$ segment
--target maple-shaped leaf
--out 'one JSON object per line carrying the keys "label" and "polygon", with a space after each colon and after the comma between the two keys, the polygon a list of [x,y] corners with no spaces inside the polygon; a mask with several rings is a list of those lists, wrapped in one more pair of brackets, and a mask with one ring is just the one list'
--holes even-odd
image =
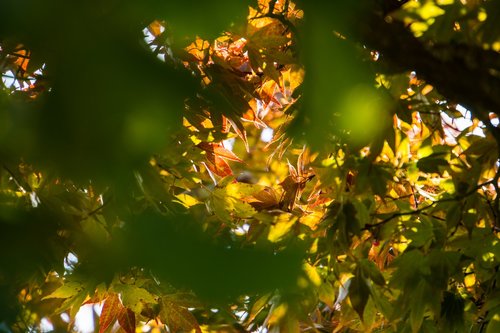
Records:
{"label": "maple-shaped leaf", "polygon": [[157,301],[153,295],[149,291],[136,285],[122,284],[114,285],[114,290],[120,293],[122,300],[124,306],[131,309],[134,313],[141,313],[144,308],[147,304],[156,304]]}
{"label": "maple-shaped leaf", "polygon": [[206,167],[213,173],[219,176],[224,177],[228,176],[233,174],[231,169],[229,165],[225,159],[243,163],[243,161],[231,151],[227,149],[220,143],[216,143],[200,142],[197,147],[205,151],[206,155],[207,162],[205,162]]}
{"label": "maple-shaped leaf", "polygon": [[184,331],[188,332],[193,330],[198,333],[202,332],[200,327],[196,319],[192,313],[187,309],[174,302],[170,297],[162,297],[160,304],[160,320],[168,326],[170,332],[174,333],[177,332]]}
{"label": "maple-shaped leaf", "polygon": [[277,196],[276,192],[273,188],[265,186],[265,188],[258,192],[252,195],[251,198],[246,200],[252,207],[258,211],[266,209],[270,209],[277,208],[279,204],[278,196]]}
{"label": "maple-shaped leaf", "polygon": [[203,162],[209,171],[221,177],[224,177],[229,176],[233,174],[232,170],[227,162],[223,159],[219,157],[215,156],[214,157],[212,162],[209,161]]}
{"label": "maple-shaped leaf", "polygon": [[222,144],[223,143],[216,143],[200,142],[197,146],[201,149],[207,152],[207,157],[209,160],[210,158],[208,155],[216,155],[219,157],[238,162],[243,163],[243,160],[242,160],[236,155],[231,151],[225,148]]}
{"label": "maple-shaped leaf", "polygon": [[281,209],[289,211],[293,210],[296,201],[300,196],[305,187],[306,183],[311,180],[314,176],[310,170],[306,168],[308,160],[308,153],[305,147],[301,153],[298,158],[297,165],[297,170],[293,165],[288,162],[289,170],[289,174],[280,184],[283,188],[283,193],[281,197],[279,205]]}
{"label": "maple-shaped leaf", "polygon": [[212,192],[209,203],[211,210],[224,221],[229,221],[233,218],[249,218],[256,214],[255,209],[243,199],[244,194],[242,193],[251,184],[239,183],[233,183],[226,186],[219,186],[223,183],[221,182]]}
{"label": "maple-shaped leaf", "polygon": [[123,306],[120,301],[118,295],[114,293],[110,293],[106,299],[103,306],[99,320],[99,333],[105,332],[108,327],[116,320],[119,314],[123,310]]}
{"label": "maple-shaped leaf", "polygon": [[136,328],[135,317],[135,313],[130,309],[124,307],[123,306],[118,314],[118,322],[122,329],[127,333],[134,333]]}
{"label": "maple-shaped leaf", "polygon": [[83,289],[83,287],[81,283],[72,281],[68,281],[55,290],[50,294],[42,298],[42,300],[53,298],[69,298],[74,296],[80,293]]}

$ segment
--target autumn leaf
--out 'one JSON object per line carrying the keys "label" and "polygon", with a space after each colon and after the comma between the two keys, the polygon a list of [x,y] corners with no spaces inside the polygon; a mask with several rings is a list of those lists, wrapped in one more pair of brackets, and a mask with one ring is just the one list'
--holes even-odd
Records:
{"label": "autumn leaf", "polygon": [[225,177],[233,174],[231,169],[229,165],[225,160],[230,160],[242,163],[244,162],[239,158],[231,151],[227,149],[220,143],[216,143],[200,142],[197,146],[206,152],[206,160],[205,164],[210,171],[218,176]]}
{"label": "autumn leaf", "polygon": [[135,333],[136,329],[135,317],[135,313],[130,309],[123,307],[119,310],[118,317],[118,322],[123,330],[127,333]]}
{"label": "autumn leaf", "polygon": [[208,160],[205,162],[203,162],[207,169],[217,176],[224,177],[229,176],[233,174],[232,170],[229,165],[224,159],[219,157],[213,154],[211,160],[212,161]]}
{"label": "autumn leaf", "polygon": [[191,331],[193,330],[198,333],[202,332],[200,327],[196,319],[190,311],[183,307],[175,303],[171,298],[167,297],[163,297],[160,302],[160,318],[162,322],[166,324],[171,332],[187,331]]}
{"label": "autumn leaf", "polygon": [[120,312],[122,311],[123,307],[117,294],[113,293],[109,293],[104,303],[99,320],[99,333],[104,333],[107,329],[117,318]]}
{"label": "autumn leaf", "polygon": [[298,158],[297,163],[297,170],[293,165],[288,162],[289,170],[289,174],[280,184],[283,188],[283,193],[280,200],[279,204],[280,208],[288,211],[292,211],[295,205],[296,200],[299,199],[301,194],[304,189],[307,182],[311,180],[314,176],[310,170],[305,167],[309,161],[309,155],[307,149],[304,147],[301,153]]}
{"label": "autumn leaf", "polygon": [[[207,155],[215,155],[221,158],[222,158],[242,163],[245,163],[231,151],[225,148],[222,143],[216,143],[200,142],[197,146],[201,149],[207,152]],[[210,161],[210,157],[206,157],[209,159]]]}
{"label": "autumn leaf", "polygon": [[261,190],[253,194],[249,197],[245,198],[248,203],[258,211],[270,209],[277,208],[279,203],[278,197],[275,190],[270,187],[266,187]]}

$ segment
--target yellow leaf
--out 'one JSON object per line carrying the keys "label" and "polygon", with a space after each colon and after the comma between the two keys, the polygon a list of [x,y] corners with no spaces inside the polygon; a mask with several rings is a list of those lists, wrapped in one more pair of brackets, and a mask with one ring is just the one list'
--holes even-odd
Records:
{"label": "yellow leaf", "polygon": [[467,288],[473,287],[475,285],[476,281],[476,279],[475,274],[467,274],[464,279],[464,283]]}
{"label": "yellow leaf", "polygon": [[179,202],[187,208],[188,208],[197,204],[198,204],[202,203],[192,196],[188,194],[181,193],[181,194],[176,195],[177,199],[179,199]]}
{"label": "yellow leaf", "polygon": [[303,268],[307,275],[310,281],[316,286],[320,286],[322,282],[322,280],[319,274],[318,273],[316,268],[308,263],[305,263]]}
{"label": "yellow leaf", "polygon": [[284,235],[288,233],[291,228],[295,223],[297,221],[297,217],[289,213],[283,213],[278,216],[274,218],[274,224],[270,228],[268,236],[268,240],[272,242],[276,242],[280,240]]}
{"label": "yellow leaf", "polygon": [[313,212],[313,213],[306,215],[302,216],[299,220],[299,222],[309,227],[313,230],[315,230],[320,221],[322,217],[322,214],[319,212]]}

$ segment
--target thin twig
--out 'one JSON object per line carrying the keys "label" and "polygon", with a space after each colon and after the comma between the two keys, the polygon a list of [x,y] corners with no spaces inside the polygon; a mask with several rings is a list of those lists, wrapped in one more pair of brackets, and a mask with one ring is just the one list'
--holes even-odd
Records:
{"label": "thin twig", "polygon": [[25,182],[24,182],[17,177],[10,168],[7,167],[7,165],[3,164],[3,168],[8,172],[15,183],[18,187],[24,191],[28,192],[32,192],[32,190],[30,186]]}

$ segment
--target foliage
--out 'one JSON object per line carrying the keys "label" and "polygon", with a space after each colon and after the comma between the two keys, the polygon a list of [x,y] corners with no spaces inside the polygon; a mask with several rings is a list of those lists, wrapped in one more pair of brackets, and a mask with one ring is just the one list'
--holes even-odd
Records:
{"label": "foliage", "polygon": [[145,326],[156,332],[279,331],[497,332],[500,325],[500,247],[499,144],[498,111],[500,107],[500,5],[492,0],[332,1],[328,2],[263,0],[255,1],[74,1],[1,1],[0,6],[0,67],[3,85],[0,94],[0,244],[0,330],[19,332],[42,330],[43,321],[57,331],[75,331],[75,316],[83,306],[92,306],[98,315],[96,332],[134,331]]}

